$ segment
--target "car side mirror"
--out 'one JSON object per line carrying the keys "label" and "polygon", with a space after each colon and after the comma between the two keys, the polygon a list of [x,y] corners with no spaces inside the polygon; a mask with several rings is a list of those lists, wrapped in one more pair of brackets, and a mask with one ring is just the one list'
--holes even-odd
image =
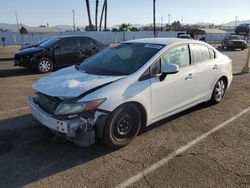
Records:
{"label": "car side mirror", "polygon": [[166,77],[168,74],[175,74],[179,72],[179,66],[175,64],[167,63],[163,66],[161,66],[161,71],[162,75],[160,77],[160,81],[163,81]]}

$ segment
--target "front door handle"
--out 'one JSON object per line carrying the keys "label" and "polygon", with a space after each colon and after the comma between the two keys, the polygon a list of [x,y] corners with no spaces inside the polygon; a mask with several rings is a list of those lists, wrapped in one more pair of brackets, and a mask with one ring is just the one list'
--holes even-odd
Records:
{"label": "front door handle", "polygon": [[189,80],[193,78],[192,73],[189,73],[187,77],[185,77],[185,80]]}

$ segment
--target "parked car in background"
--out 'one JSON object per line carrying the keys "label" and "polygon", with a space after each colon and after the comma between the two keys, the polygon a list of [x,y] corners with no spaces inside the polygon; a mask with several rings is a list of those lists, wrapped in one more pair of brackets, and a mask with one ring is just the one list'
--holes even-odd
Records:
{"label": "parked car in background", "polygon": [[194,40],[171,38],[155,38],[151,39],[141,39],[128,41],[118,45],[114,45],[87,59],[79,66],[72,66],[55,72],[33,84],[33,88],[37,95],[29,98],[29,106],[34,117],[51,130],[58,135],[62,135],[69,140],[81,146],[87,146],[94,143],[97,137],[107,145],[112,148],[119,148],[129,144],[138,133],[141,127],[148,126],[162,119],[187,109],[205,101],[210,101],[213,105],[221,102],[232,81],[232,61],[227,57],[208,44]]}
{"label": "parked car in background", "polygon": [[84,60],[89,57],[107,47],[107,45],[101,43],[96,40],[89,37],[79,36],[57,36],[59,37],[54,37],[42,43],[37,46],[29,48],[19,51],[15,54],[14,61],[15,61],[14,65],[28,68],[36,70],[41,73],[46,73],[52,71],[54,67],[58,67],[69,66],[75,64],[80,64]]}
{"label": "parked car in background", "polygon": [[241,36],[235,35],[230,35],[228,36],[227,36],[222,40],[221,45],[222,49],[226,48],[228,50],[235,49],[240,48],[238,49],[245,50],[243,49],[247,48],[247,42],[244,40],[239,37]]}
{"label": "parked car in background", "polygon": [[240,24],[240,25],[236,27],[235,32],[237,34],[242,34],[240,33],[245,34],[249,34],[250,28],[250,24],[248,23],[244,23],[246,24]]}
{"label": "parked car in background", "polygon": [[39,45],[48,40],[52,39],[54,37],[49,37],[51,38],[46,38],[35,43],[25,43],[25,44],[20,47],[22,48],[18,48],[20,49],[17,51],[19,51],[30,48],[39,46]]}
{"label": "parked car in background", "polygon": [[188,34],[180,34],[176,37],[178,38],[185,39],[191,39],[191,36]]}

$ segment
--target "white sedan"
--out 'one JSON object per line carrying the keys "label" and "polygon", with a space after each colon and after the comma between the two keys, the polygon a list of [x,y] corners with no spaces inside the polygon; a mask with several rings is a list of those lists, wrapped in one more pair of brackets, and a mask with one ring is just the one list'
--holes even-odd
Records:
{"label": "white sedan", "polygon": [[106,49],[86,60],[80,65],[73,66],[57,71],[42,79],[36,82],[33,87],[36,92],[36,96],[29,98],[29,105],[34,116],[38,120],[45,126],[49,128],[55,133],[64,137],[83,147],[94,143],[97,137],[111,148],[120,148],[130,143],[137,135],[141,127],[144,127],[203,102],[208,101],[214,104],[219,103],[223,98],[225,93],[229,87],[232,80],[232,62],[227,56],[223,55],[214,48],[206,43],[193,40],[164,38],[154,38],[152,39],[141,39],[124,42],[118,45],[114,45]]}

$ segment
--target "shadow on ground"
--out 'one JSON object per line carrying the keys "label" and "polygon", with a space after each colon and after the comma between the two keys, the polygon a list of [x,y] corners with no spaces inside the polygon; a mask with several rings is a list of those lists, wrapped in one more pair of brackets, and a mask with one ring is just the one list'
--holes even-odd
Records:
{"label": "shadow on ground", "polygon": [[0,78],[3,77],[11,77],[20,76],[31,75],[38,74],[38,73],[32,70],[31,70],[24,68],[14,68],[12,69],[8,69],[0,70]]}
{"label": "shadow on ground", "polygon": [[[80,148],[65,140],[56,138],[47,128],[42,126],[33,118],[31,114],[21,116],[0,121],[1,128],[0,131],[0,184],[4,187],[18,187],[29,184],[36,181],[79,165],[83,164],[101,157],[113,151],[99,142],[88,148]],[[158,122],[147,128],[143,128],[140,133],[141,135],[148,131],[149,131],[165,124],[177,118],[209,106],[206,102],[197,106],[171,117]],[[14,129],[7,129],[11,126],[14,126]]]}

